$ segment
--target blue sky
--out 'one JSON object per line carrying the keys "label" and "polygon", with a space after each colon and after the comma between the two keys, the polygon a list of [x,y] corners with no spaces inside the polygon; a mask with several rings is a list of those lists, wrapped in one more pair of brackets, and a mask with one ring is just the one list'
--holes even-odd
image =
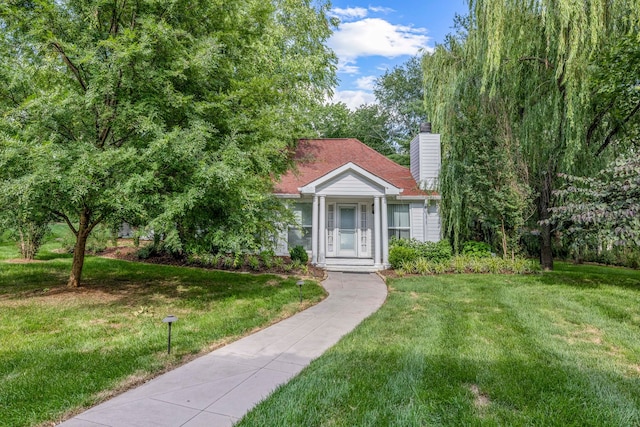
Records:
{"label": "blue sky", "polygon": [[333,0],[331,14],[340,20],[340,24],[329,41],[329,45],[339,57],[338,77],[340,82],[334,94],[333,102],[341,101],[354,110],[361,104],[374,102],[372,90],[375,79],[391,68],[402,63],[422,49],[431,50],[435,44],[443,41],[446,34],[452,32],[453,21],[455,13],[466,14],[468,4],[463,0],[451,0],[447,1],[425,0],[414,1],[408,0]]}

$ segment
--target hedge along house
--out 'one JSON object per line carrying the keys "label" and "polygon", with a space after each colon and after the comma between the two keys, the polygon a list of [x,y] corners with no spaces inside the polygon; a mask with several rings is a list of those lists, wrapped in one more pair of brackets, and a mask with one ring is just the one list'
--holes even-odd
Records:
{"label": "hedge along house", "polygon": [[300,141],[295,154],[296,169],[286,173],[276,185],[276,196],[290,200],[300,227],[291,227],[281,234],[277,250],[278,255],[288,255],[289,248],[300,244],[308,251],[312,264],[331,270],[356,271],[373,271],[388,267],[389,242],[393,237],[414,238],[420,241],[438,241],[440,237],[439,195],[435,190],[441,162],[440,135],[430,133],[430,124],[423,124],[418,135],[412,141],[410,147],[411,168],[403,167],[355,139],[308,139]]}

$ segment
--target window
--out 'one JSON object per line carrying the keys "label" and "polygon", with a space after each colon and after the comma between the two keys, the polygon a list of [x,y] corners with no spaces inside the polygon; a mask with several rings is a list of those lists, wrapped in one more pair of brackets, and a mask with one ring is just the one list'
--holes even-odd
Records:
{"label": "window", "polygon": [[298,225],[290,227],[288,231],[288,247],[292,248],[298,245],[302,246],[309,251],[311,250],[312,223],[312,205],[309,203],[294,203],[293,210],[294,216]]}
{"label": "window", "polygon": [[410,239],[409,204],[389,204],[387,213],[388,221],[388,233],[389,239],[395,238],[403,238]]}
{"label": "window", "polygon": [[427,213],[430,214],[434,214],[438,213],[438,204],[436,200],[431,199],[428,201],[427,208]]}

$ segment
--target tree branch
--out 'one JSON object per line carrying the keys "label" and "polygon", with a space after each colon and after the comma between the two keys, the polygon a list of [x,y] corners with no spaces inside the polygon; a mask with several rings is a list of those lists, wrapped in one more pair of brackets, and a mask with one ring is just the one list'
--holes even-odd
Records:
{"label": "tree branch", "polygon": [[[76,141],[76,140],[75,136],[71,133],[65,133],[65,132],[48,125],[45,125],[45,128],[50,130],[51,131],[59,134],[66,138],[67,140],[72,141]],[[59,124],[65,131],[70,132],[65,127]]]}
{"label": "tree branch", "polygon": [[118,147],[118,148],[136,132],[132,130],[118,140],[113,140],[113,146]]}
{"label": "tree branch", "polygon": [[547,58],[543,58],[531,56],[526,56],[528,57],[522,57],[518,59],[520,62],[529,61],[536,61],[541,63],[544,64],[547,69],[552,68],[552,64],[550,62]]}
{"label": "tree branch", "polygon": [[74,75],[84,91],[87,92],[87,87],[80,73],[80,70],[77,68],[66,54],[60,44],[56,42],[52,42],[51,44],[58,53],[60,54],[63,61],[68,67]]}
{"label": "tree branch", "polygon": [[89,234],[94,228],[96,226],[103,221],[105,217],[104,215],[100,215],[97,219],[90,223],[90,224],[87,228],[86,233]]}
{"label": "tree branch", "polygon": [[620,122],[612,129],[606,137],[604,141],[599,148],[596,154],[597,157],[604,151],[611,142],[612,138],[621,130],[623,125],[627,123],[640,109],[640,102],[638,102],[632,111]]}
{"label": "tree branch", "polygon": [[73,225],[68,217],[63,213],[58,211],[52,210],[51,212],[56,216],[57,216],[62,219],[64,219],[67,224],[73,233],[76,237],[78,236],[78,232]]}
{"label": "tree branch", "polygon": [[611,101],[610,104],[600,111],[593,120],[590,125],[587,132],[586,139],[586,143],[588,147],[591,142],[594,133],[598,126],[601,122],[607,112],[611,110],[614,105],[614,101]]}

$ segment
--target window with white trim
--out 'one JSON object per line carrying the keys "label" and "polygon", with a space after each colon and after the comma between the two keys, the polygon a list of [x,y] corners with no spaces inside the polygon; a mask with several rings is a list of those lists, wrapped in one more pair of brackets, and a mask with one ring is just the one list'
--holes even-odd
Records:
{"label": "window with white trim", "polygon": [[410,212],[408,204],[387,204],[388,232],[389,239],[396,238],[401,238],[410,239]]}
{"label": "window with white trim", "polygon": [[308,203],[295,203],[292,209],[295,218],[298,225],[289,227],[288,234],[288,245],[289,249],[299,245],[303,246],[306,250],[311,251],[312,223],[312,204]]}

